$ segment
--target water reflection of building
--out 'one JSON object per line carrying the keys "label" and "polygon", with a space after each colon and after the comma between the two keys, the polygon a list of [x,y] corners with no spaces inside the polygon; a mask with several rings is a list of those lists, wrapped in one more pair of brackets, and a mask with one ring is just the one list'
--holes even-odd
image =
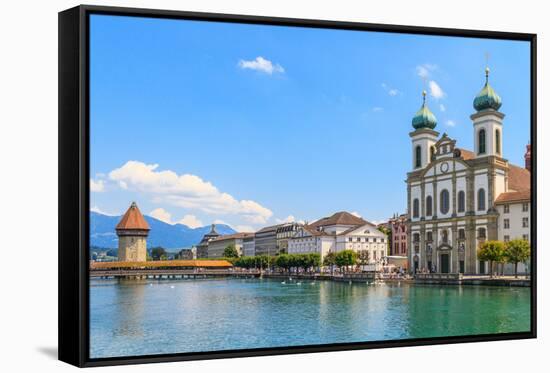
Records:
{"label": "water reflection of building", "polygon": [[[410,134],[412,142],[412,171],[407,174],[408,209],[409,213],[408,251],[409,267],[412,271],[425,269],[443,273],[485,274],[487,270],[485,263],[477,259],[477,248],[486,240],[514,238],[524,238],[528,240],[529,219],[530,203],[530,163],[525,168],[510,164],[505,158],[502,143],[504,114],[498,111],[502,103],[500,98],[489,84],[489,72],[487,68],[485,85],[474,101],[475,113],[470,116],[473,124],[474,150],[470,151],[456,147],[456,141],[444,134],[440,137],[435,129],[437,122],[427,105],[424,91],[424,103],[411,122],[414,129]],[[513,231],[510,225],[513,220],[520,230]]]}
{"label": "water reflection of building", "polygon": [[211,240],[219,236],[218,232],[215,229],[215,224],[213,224],[212,223],[210,232],[204,235],[202,239],[198,245],[196,246],[197,250],[196,257],[199,258],[207,258],[208,256],[208,245]]}
{"label": "water reflection of building", "polygon": [[147,251],[146,240],[150,230],[149,226],[134,201],[123,216],[116,227],[116,233],[118,237],[118,261],[147,261]]}

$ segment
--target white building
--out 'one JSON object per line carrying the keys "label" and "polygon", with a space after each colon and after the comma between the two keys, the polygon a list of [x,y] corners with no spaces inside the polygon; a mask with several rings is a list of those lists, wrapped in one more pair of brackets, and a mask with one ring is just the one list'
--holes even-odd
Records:
{"label": "white building", "polygon": [[298,227],[294,236],[289,240],[288,249],[289,254],[319,253],[322,259],[330,252],[337,252],[345,250],[353,250],[357,252],[364,250],[368,251],[371,264],[379,261],[386,256],[387,240],[386,235],[377,229],[375,225],[366,221],[347,212],[338,212],[329,217],[323,218],[311,224]]}
{"label": "white building", "polygon": [[242,248],[243,252],[243,256],[254,256],[255,254],[255,235],[251,233],[243,238],[243,244]]}
{"label": "white building", "polygon": [[[501,99],[489,84],[487,68],[485,85],[474,101],[475,113],[470,116],[473,123],[474,152],[456,147],[456,141],[444,134],[440,137],[436,130],[436,119],[427,106],[424,92],[424,103],[411,122],[415,130],[410,133],[412,144],[412,170],[407,176],[408,212],[408,257],[410,270],[434,270],[441,273],[453,273],[482,274],[488,272],[488,267],[477,259],[477,250],[480,244],[486,240],[524,237],[529,239],[530,179],[530,164],[525,168],[512,165],[504,157],[503,140],[503,124],[504,114],[498,111],[501,105]],[[503,228],[506,221],[510,228]],[[527,226],[523,226],[525,217]]]}

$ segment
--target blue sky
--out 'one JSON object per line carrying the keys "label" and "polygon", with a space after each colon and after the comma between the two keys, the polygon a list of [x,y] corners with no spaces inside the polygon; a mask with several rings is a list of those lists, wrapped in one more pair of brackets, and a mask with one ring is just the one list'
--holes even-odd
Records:
{"label": "blue sky", "polygon": [[247,25],[95,15],[91,17],[91,208],[109,214],[120,214],[135,200],[143,212],[173,223],[180,222],[193,226],[223,221],[242,231],[289,219],[311,221],[340,210],[354,211],[370,221],[380,221],[406,209],[406,174],[410,169],[410,143],[411,119],[420,106],[422,89],[428,90],[428,103],[438,120],[437,130],[456,139],[459,147],[472,149],[473,133],[469,115],[473,113],[472,100],[483,86],[487,52],[491,71],[490,82],[503,100],[501,111],[506,114],[503,131],[503,156],[513,163],[522,165],[525,146],[529,140],[530,66],[528,42],[252,25]]}

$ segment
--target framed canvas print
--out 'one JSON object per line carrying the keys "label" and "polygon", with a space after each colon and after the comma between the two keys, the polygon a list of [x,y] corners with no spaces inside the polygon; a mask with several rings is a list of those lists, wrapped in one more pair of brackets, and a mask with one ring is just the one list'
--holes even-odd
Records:
{"label": "framed canvas print", "polygon": [[536,35],[527,34],[137,9],[81,6],[59,13],[59,357],[63,361],[82,367],[90,366],[531,338],[536,337]]}

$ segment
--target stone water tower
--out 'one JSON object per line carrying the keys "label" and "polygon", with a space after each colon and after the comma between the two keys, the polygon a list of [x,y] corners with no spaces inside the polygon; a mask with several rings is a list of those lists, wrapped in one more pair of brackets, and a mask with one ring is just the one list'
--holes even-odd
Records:
{"label": "stone water tower", "polygon": [[119,239],[118,244],[118,261],[147,261],[147,247],[146,240],[150,230],[149,226],[139,209],[136,203],[132,202],[131,206],[126,212],[116,227],[116,233]]}

